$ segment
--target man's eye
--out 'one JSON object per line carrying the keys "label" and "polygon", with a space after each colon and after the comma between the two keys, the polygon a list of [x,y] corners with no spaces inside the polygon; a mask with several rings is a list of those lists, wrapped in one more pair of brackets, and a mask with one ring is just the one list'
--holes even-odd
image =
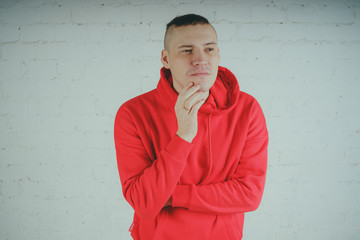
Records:
{"label": "man's eye", "polygon": [[215,50],[213,49],[215,48],[208,48],[208,52],[209,50],[210,52]]}
{"label": "man's eye", "polygon": [[181,52],[190,53],[193,51],[190,49],[186,49]]}

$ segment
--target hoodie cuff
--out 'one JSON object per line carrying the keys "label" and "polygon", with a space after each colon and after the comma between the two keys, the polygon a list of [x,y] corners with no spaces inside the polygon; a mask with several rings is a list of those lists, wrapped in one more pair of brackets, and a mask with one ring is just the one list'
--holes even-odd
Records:
{"label": "hoodie cuff", "polygon": [[177,185],[174,192],[173,191],[172,200],[172,207],[181,207],[189,209],[190,207],[191,197],[192,185]]}
{"label": "hoodie cuff", "polygon": [[187,159],[192,147],[192,144],[188,142],[176,135],[174,135],[167,146],[166,145],[165,151],[172,155],[174,157],[178,160],[182,161],[186,161],[186,159]]}

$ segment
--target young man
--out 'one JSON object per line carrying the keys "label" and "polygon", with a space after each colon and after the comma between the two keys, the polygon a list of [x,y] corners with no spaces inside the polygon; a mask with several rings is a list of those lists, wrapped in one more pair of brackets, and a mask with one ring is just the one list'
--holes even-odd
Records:
{"label": "young man", "polygon": [[252,211],[259,206],[263,191],[267,164],[267,153],[268,135],[263,113],[257,101],[249,95],[240,91],[236,78],[228,69],[219,66],[219,52],[217,34],[207,19],[197,15],[190,14],[174,18],[167,26],[161,58],[163,65],[160,80],[156,89],[130,100],[122,105],[116,114],[114,134],[118,166],[124,196],[135,211],[133,223],[130,229],[133,239],[147,240],[151,239],[162,240],[177,239],[181,240],[204,239],[212,240],[227,239],[241,239],[245,212]]}

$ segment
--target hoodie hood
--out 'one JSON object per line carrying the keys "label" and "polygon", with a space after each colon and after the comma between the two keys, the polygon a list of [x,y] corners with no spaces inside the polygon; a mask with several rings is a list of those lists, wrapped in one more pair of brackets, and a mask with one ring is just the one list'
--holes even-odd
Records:
{"label": "hoodie hood", "polygon": [[[221,114],[225,113],[231,110],[237,104],[240,93],[238,82],[236,78],[231,71],[224,67],[219,66],[217,78],[214,84],[210,89],[210,93],[208,98],[206,102],[202,105],[199,111],[200,112],[206,113],[214,115]],[[174,111],[174,107],[178,96],[178,93],[173,89],[172,84],[172,76],[170,70],[163,67],[160,72],[161,75],[160,80],[157,86],[157,90],[164,103],[168,105],[171,110]]]}

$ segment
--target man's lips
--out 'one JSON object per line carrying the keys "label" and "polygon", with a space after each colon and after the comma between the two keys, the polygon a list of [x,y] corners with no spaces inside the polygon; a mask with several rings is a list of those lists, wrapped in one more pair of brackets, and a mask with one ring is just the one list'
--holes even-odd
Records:
{"label": "man's lips", "polygon": [[210,74],[207,72],[194,72],[196,73],[192,73],[191,76],[206,76]]}

